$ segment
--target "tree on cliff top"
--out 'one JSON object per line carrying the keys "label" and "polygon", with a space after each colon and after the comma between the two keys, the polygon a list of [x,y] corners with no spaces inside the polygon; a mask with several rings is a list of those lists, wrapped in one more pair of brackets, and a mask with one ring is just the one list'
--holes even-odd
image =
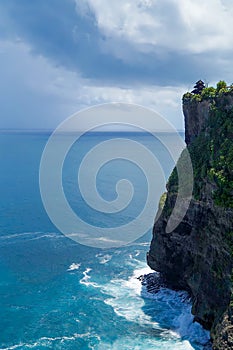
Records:
{"label": "tree on cliff top", "polygon": [[217,83],[217,92],[218,92],[223,89],[226,89],[227,87],[227,85],[225,81],[221,80]]}

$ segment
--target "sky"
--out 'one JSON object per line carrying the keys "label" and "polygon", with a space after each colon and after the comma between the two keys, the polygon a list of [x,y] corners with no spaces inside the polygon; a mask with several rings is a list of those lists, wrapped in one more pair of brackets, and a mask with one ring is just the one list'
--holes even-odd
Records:
{"label": "sky", "polygon": [[233,82],[233,35],[232,30],[233,0],[33,0],[0,0],[0,7],[0,129],[54,129],[61,122],[74,113],[88,107],[103,103],[114,102],[136,103],[159,112],[178,129],[183,129],[183,119],[181,101],[183,93],[191,90],[195,82],[200,79],[209,84],[214,84],[220,80],[226,80],[229,85]]}

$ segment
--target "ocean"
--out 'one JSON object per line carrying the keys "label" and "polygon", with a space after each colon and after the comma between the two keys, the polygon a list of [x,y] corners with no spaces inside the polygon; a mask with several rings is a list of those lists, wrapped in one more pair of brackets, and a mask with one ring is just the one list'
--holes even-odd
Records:
{"label": "ocean", "polygon": [[[163,287],[155,294],[148,292],[137,277],[152,272],[146,265],[146,254],[149,248],[152,232],[151,228],[130,244],[113,247],[100,248],[72,240],[59,231],[49,217],[42,203],[39,184],[39,170],[42,153],[50,135],[50,132],[15,132],[5,131],[0,133],[0,184],[1,188],[0,209],[0,349],[74,349],[123,350],[178,349],[182,350],[195,349],[202,349],[209,339],[209,333],[198,324],[193,322],[190,300],[185,292],[176,292]],[[96,183],[99,195],[107,201],[116,199],[116,183],[123,178],[129,179],[134,187],[133,198],[127,207],[116,213],[104,213],[88,205],[78,187],[77,174],[83,158],[91,149],[100,143],[115,138],[125,138],[141,143],[156,155],[167,179],[174,165],[169,154],[160,141],[151,135],[143,133],[125,133],[97,132],[84,135],[72,147],[65,160],[62,178],[64,192],[71,208],[81,219],[98,228],[120,227],[137,217],[145,204],[148,185],[142,170],[129,161],[122,159],[116,159],[104,165],[97,174]],[[156,202],[153,209],[154,217],[147,219],[153,221],[156,214],[158,201],[163,189],[160,186],[155,194]],[[175,142],[172,134],[162,135],[172,147]],[[155,173],[154,182],[158,181]]]}

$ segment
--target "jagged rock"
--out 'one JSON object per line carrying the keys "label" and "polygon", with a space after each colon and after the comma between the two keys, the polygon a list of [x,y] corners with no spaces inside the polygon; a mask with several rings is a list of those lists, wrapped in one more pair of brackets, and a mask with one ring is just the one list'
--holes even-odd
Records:
{"label": "jagged rock", "polygon": [[215,329],[212,333],[212,337],[214,341],[213,350],[220,350],[233,349],[233,320],[232,311],[230,307],[224,314],[222,317],[221,322],[218,323]]}
{"label": "jagged rock", "polygon": [[154,294],[158,293],[161,288],[166,288],[167,286],[167,285],[163,277],[159,274],[154,273],[150,273],[150,274],[143,275],[137,278],[141,281],[141,282],[143,286],[146,286],[147,292]]}

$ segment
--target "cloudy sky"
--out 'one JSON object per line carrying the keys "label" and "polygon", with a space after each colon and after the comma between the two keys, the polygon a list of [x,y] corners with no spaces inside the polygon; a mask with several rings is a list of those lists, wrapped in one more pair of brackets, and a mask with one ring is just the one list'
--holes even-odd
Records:
{"label": "cloudy sky", "polygon": [[232,30],[233,0],[33,0],[0,0],[0,104],[1,108],[0,129],[13,128],[38,128],[42,129],[53,128],[70,115],[83,108],[101,103],[117,101],[140,104],[160,112],[179,129],[183,129],[183,117],[181,111],[181,97],[184,92],[191,89],[194,83],[200,78],[211,84],[221,79],[226,80],[230,85],[233,81],[233,35]]}

